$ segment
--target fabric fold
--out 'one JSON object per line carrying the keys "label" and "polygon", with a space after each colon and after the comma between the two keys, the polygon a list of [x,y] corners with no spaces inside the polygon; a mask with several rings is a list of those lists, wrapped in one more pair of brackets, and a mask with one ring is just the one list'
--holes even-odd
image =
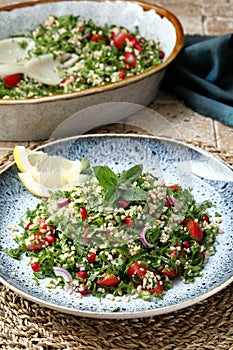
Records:
{"label": "fabric fold", "polygon": [[185,44],[183,49],[175,60],[167,70],[161,87],[173,91],[179,97],[183,99],[186,105],[201,114],[223,122],[225,124],[233,127],[233,34],[227,34],[222,36],[216,37],[186,36]]}

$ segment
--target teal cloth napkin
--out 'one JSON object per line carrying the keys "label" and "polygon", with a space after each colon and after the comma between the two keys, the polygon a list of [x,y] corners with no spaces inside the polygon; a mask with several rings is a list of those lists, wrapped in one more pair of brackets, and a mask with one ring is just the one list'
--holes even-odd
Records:
{"label": "teal cloth napkin", "polygon": [[178,96],[183,99],[186,105],[201,114],[223,122],[225,124],[233,127],[233,34],[227,34],[222,36],[212,38],[197,36],[187,36],[185,42],[184,47],[178,56],[167,70],[163,81],[162,88],[170,89]]}

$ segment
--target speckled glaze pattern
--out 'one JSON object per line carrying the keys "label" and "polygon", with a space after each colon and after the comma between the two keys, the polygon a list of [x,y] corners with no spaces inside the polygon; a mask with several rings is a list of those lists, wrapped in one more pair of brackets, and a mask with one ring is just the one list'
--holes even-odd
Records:
{"label": "speckled glaze pattern", "polygon": [[[54,2],[50,0],[38,3],[25,4],[19,7],[16,5],[9,8],[0,9],[0,40],[21,33],[25,33],[34,28],[49,15],[78,14],[83,18],[88,19],[92,18],[97,23],[123,25],[132,30],[137,25],[144,38],[159,40],[165,53],[165,59],[162,64],[136,76],[130,77],[121,81],[91,88],[83,91],[55,96],[21,100],[10,100],[4,99],[0,100],[0,141],[35,141],[48,139],[53,131],[67,118],[87,107],[106,102],[128,102],[140,104],[146,106],[154,100],[158,93],[163,76],[168,65],[177,55],[183,45],[183,31],[179,20],[171,13],[165,9],[144,2],[116,1],[58,1]],[[110,114],[108,123],[117,122]],[[90,129],[94,127],[94,123],[90,123],[85,127]],[[100,117],[99,125],[103,124]]]}
{"label": "speckled glaze pattern", "polygon": [[[196,278],[195,283],[185,284],[178,279],[171,290],[167,291],[162,300],[158,299],[148,302],[138,299],[131,299],[128,303],[122,299],[118,301],[102,300],[89,296],[80,299],[61,290],[56,296],[44,286],[44,279],[38,287],[33,283],[31,270],[28,264],[28,260],[25,256],[21,262],[11,258],[4,252],[0,250],[0,280],[21,295],[44,306],[64,312],[77,315],[99,318],[123,318],[144,317],[169,312],[189,306],[210,296],[219,291],[232,281],[233,263],[233,174],[232,169],[219,159],[207,152],[180,142],[147,136],[133,135],[88,135],[56,141],[41,148],[49,154],[61,155],[72,160],[85,156],[94,165],[105,164],[111,167],[117,172],[139,163],[143,164],[144,170],[152,172],[161,178],[168,184],[178,182],[184,187],[192,187],[196,201],[210,200],[217,206],[209,212],[213,215],[216,210],[222,215],[222,222],[220,226],[224,233],[218,236],[215,256],[210,257],[204,268],[202,277]],[[0,179],[0,245],[15,246],[12,236],[13,232],[6,228],[9,224],[18,225],[19,220],[27,208],[32,208],[40,201],[23,187],[17,176],[17,169],[14,163],[2,172]],[[117,307],[120,311],[112,312]]]}

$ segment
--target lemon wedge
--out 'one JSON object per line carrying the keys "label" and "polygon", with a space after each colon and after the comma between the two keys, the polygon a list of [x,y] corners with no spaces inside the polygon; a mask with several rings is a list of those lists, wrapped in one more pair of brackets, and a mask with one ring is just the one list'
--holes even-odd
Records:
{"label": "lemon wedge", "polygon": [[71,186],[82,182],[86,180],[86,175],[68,172],[62,173],[52,172],[48,173],[44,173],[39,172],[31,173],[23,172],[25,173],[19,173],[18,175],[20,179],[23,184],[30,192],[36,196],[48,198],[52,192],[59,190],[63,190],[67,189]]}
{"label": "lemon wedge", "polygon": [[59,172],[68,171],[80,173],[82,169],[82,163],[78,160],[72,161],[60,156],[53,155],[49,155],[42,151],[37,151],[28,149],[23,146],[15,146],[13,156],[14,154],[14,159],[18,168],[22,172]]}
{"label": "lemon wedge", "polygon": [[73,185],[76,185],[86,180],[87,175],[81,174],[82,168],[82,163],[78,160],[74,160],[74,161],[66,159],[60,156],[55,156],[49,155],[42,151],[36,151],[30,150],[22,146],[16,146],[14,149],[14,157],[17,167],[22,172],[18,174],[21,181],[28,190],[35,195],[41,197],[49,197],[50,193],[51,192],[68,188]]}

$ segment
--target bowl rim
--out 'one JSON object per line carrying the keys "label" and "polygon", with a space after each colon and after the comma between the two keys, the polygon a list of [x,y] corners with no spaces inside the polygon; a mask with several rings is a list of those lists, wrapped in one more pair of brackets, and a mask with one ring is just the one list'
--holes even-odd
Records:
{"label": "bowl rim", "polygon": [[[108,83],[103,85],[90,88],[80,91],[60,94],[49,96],[45,96],[33,99],[0,99],[0,106],[15,105],[29,105],[50,102],[55,102],[63,100],[70,100],[93,95],[107,91],[115,90],[143,80],[165,69],[176,57],[183,47],[184,39],[184,31],[181,22],[175,14],[163,7],[143,0],[120,0],[121,2],[138,4],[144,11],[153,10],[161,17],[165,17],[173,24],[176,34],[176,40],[175,45],[172,51],[165,61],[151,68],[146,71],[119,81]],[[63,2],[65,0],[37,0],[32,2],[24,2],[0,7],[0,11],[11,11],[15,9],[30,7],[40,4]],[[109,1],[107,0],[92,0],[99,3]],[[73,0],[72,1],[81,2],[84,0]],[[110,0],[113,2],[118,2],[118,0]]]}

